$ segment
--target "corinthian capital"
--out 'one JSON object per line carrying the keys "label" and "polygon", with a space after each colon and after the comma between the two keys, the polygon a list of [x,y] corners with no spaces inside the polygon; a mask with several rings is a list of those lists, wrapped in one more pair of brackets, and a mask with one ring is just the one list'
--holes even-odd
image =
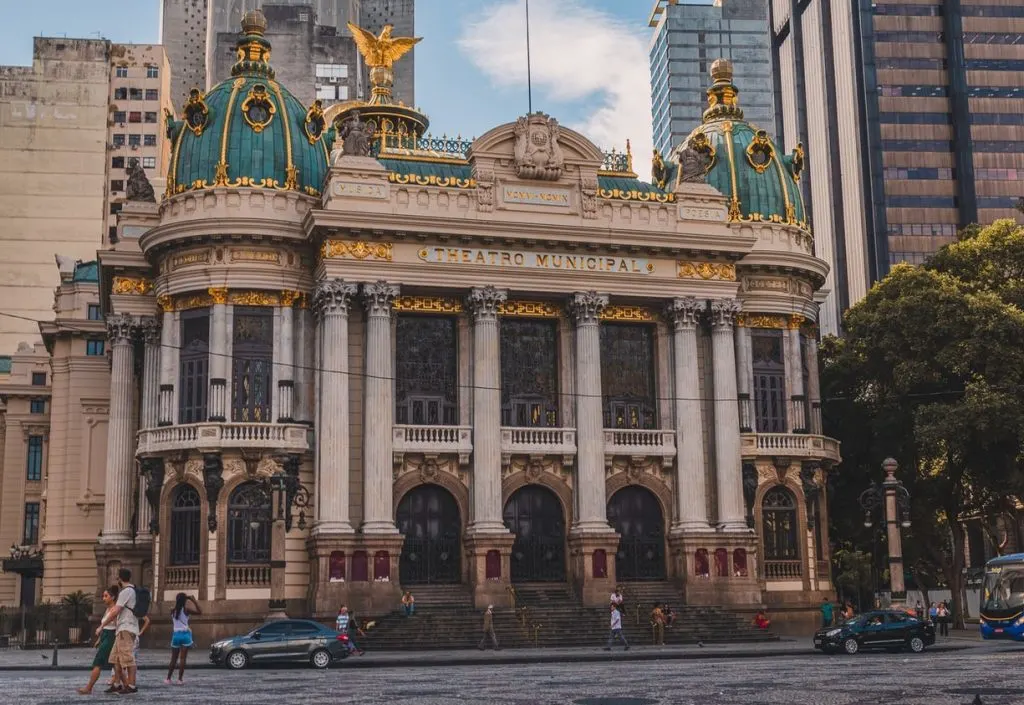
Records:
{"label": "corinthian capital", "polygon": [[696,329],[700,314],[705,308],[704,302],[692,297],[681,297],[668,302],[665,308],[667,318],[673,323],[675,330]]}
{"label": "corinthian capital", "polygon": [[467,298],[467,305],[473,313],[476,320],[496,320],[500,306],[508,300],[508,290],[498,289],[492,286],[473,288]]}
{"label": "corinthian capital", "polygon": [[711,322],[713,327],[732,327],[738,314],[741,312],[741,304],[735,299],[713,299],[711,302]]}
{"label": "corinthian capital", "polygon": [[341,279],[332,279],[319,282],[316,287],[313,294],[313,306],[315,315],[320,318],[328,314],[338,313],[347,315],[352,301],[358,292],[358,284],[347,282]]}
{"label": "corinthian capital", "polygon": [[156,345],[160,344],[161,334],[161,323],[157,318],[150,316],[144,316],[137,322],[137,329],[147,345]]}
{"label": "corinthian capital", "polygon": [[576,292],[569,299],[569,310],[577,325],[586,324],[596,324],[602,312],[609,303],[609,295],[599,294],[593,290],[589,292]]}
{"label": "corinthian capital", "polygon": [[364,283],[362,287],[363,301],[369,316],[390,316],[393,302],[400,292],[399,286],[383,281],[378,281],[373,283]]}
{"label": "corinthian capital", "polygon": [[136,322],[133,317],[127,314],[115,314],[106,318],[107,336],[113,345],[126,344],[131,344],[136,324]]}

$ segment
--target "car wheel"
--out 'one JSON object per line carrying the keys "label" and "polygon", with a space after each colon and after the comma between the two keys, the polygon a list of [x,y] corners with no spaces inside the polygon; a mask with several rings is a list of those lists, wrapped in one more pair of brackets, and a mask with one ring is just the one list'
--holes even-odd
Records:
{"label": "car wheel", "polygon": [[924,651],[925,647],[924,642],[922,638],[918,636],[914,636],[909,639],[907,643],[908,648],[914,653],[920,653]]}
{"label": "car wheel", "polygon": [[229,669],[236,670],[244,669],[248,664],[249,659],[246,653],[240,650],[235,650],[228,654],[225,660],[225,663]]}
{"label": "car wheel", "polygon": [[844,641],[843,647],[846,653],[852,655],[858,653],[860,646],[858,641],[855,638],[851,637]]}
{"label": "car wheel", "polygon": [[310,658],[310,662],[313,667],[317,669],[326,669],[330,664],[332,659],[328,651],[324,649],[318,649],[312,653]]}

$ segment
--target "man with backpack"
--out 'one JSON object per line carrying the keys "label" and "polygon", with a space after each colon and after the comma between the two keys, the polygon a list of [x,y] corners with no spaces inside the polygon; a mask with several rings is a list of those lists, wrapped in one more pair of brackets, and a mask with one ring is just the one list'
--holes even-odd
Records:
{"label": "man with backpack", "polygon": [[144,618],[148,612],[150,599],[149,590],[137,589],[131,582],[131,570],[123,568],[118,571],[118,584],[120,591],[115,605],[102,620],[97,630],[97,636],[108,623],[115,623],[116,634],[111,659],[116,671],[117,683],[107,691],[123,694],[137,694],[136,679],[136,664],[134,652],[137,638],[140,632],[139,617]]}

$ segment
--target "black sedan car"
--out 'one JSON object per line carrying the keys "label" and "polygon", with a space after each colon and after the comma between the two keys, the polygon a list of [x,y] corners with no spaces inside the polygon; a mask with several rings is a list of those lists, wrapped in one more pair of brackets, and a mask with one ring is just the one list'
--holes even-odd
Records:
{"label": "black sedan car", "polygon": [[915,653],[920,653],[928,646],[935,644],[935,631],[932,623],[919,621],[915,616],[899,610],[876,610],[857,616],[837,626],[819,630],[814,635],[814,647],[825,653],[840,651],[850,654],[855,654],[864,649],[883,649],[898,651],[905,648]]}
{"label": "black sedan car", "polygon": [[315,668],[322,669],[349,656],[349,645],[348,636],[311,620],[284,619],[267,622],[247,634],[216,641],[211,647],[209,660],[216,665],[224,665],[232,669],[241,669],[253,664],[306,662]]}

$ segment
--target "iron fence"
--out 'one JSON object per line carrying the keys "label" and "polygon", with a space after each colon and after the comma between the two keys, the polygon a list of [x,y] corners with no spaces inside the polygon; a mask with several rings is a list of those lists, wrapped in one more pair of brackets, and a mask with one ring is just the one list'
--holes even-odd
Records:
{"label": "iron fence", "polygon": [[63,646],[74,646],[88,643],[91,632],[89,622],[91,610],[77,609],[63,605],[47,603],[30,607],[0,607],[0,648],[38,648],[51,647],[54,641]]}

